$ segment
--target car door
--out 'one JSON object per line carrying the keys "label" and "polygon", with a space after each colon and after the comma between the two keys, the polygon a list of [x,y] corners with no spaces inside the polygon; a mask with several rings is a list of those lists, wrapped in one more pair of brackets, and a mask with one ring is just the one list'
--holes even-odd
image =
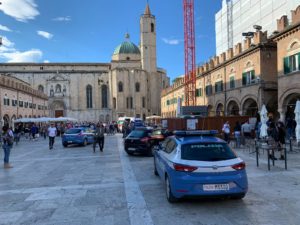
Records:
{"label": "car door", "polygon": [[164,169],[163,171],[164,166],[163,165],[162,158],[163,152],[164,152],[167,145],[170,140],[170,138],[169,138],[165,140],[161,143],[161,144],[156,152],[155,156],[154,160],[155,158],[155,162],[157,169],[158,172],[160,176],[161,178],[163,174]]}
{"label": "car door", "polygon": [[169,140],[164,144],[166,144],[165,148],[161,149],[163,150],[159,152],[160,158],[160,164],[161,172],[163,175],[166,171],[168,174],[168,170],[173,169],[172,166],[172,157],[171,153],[175,150],[177,145],[176,141],[172,138],[168,138],[165,140]]}

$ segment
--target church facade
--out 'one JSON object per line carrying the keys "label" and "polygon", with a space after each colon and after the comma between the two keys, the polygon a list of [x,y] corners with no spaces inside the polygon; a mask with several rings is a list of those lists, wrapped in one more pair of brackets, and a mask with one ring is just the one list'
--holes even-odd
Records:
{"label": "church facade", "polygon": [[126,34],[125,41],[118,46],[114,52],[110,63],[0,63],[0,73],[16,77],[28,83],[34,88],[45,94],[49,97],[48,105],[49,111],[49,116],[56,117],[64,116],[76,118],[81,121],[99,121],[107,122],[115,120],[119,117],[124,116],[139,117],[145,119],[146,115],[161,115],[161,107],[160,102],[162,89],[168,87],[170,82],[165,70],[157,67],[156,62],[156,20],[150,11],[148,3],[144,13],[140,18],[140,47],[130,41],[129,34]]}

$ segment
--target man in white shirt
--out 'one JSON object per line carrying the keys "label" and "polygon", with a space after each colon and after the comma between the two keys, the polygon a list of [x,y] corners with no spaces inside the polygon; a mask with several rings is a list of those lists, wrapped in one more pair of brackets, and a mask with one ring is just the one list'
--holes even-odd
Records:
{"label": "man in white shirt", "polygon": [[56,135],[57,135],[57,130],[55,126],[54,127],[54,123],[51,123],[51,125],[48,129],[49,143],[49,149],[53,149],[53,147]]}

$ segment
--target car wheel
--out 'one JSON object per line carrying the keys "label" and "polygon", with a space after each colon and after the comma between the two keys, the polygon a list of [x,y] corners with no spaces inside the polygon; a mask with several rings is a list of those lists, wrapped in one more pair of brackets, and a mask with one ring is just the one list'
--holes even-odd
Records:
{"label": "car wheel", "polygon": [[125,150],[127,154],[132,156],[133,154],[134,156],[134,153],[129,151]]}
{"label": "car wheel", "polygon": [[155,161],[155,157],[153,157],[154,161],[154,175],[158,176],[159,175],[157,170]]}
{"label": "car wheel", "polygon": [[177,199],[172,193],[170,183],[168,176],[166,176],[165,183],[166,195],[167,199],[170,203],[174,203],[178,201],[178,197]]}
{"label": "car wheel", "polygon": [[69,145],[67,143],[63,143],[63,146],[66,147]]}
{"label": "car wheel", "polygon": [[87,139],[84,139],[83,146],[86,146],[88,142],[87,143]]}
{"label": "car wheel", "polygon": [[240,200],[244,198],[246,194],[244,193],[245,194],[242,194],[235,196],[230,197],[235,200]]}

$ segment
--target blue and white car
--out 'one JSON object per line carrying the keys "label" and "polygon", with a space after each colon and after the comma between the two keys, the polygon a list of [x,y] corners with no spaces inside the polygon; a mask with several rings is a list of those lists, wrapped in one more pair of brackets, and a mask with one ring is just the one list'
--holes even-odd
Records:
{"label": "blue and white car", "polygon": [[94,142],[94,131],[87,127],[78,127],[74,128],[67,129],[63,136],[62,139],[62,143],[64,147],[66,147],[71,144],[76,144],[85,146],[86,145]]}
{"label": "blue and white car", "polygon": [[248,190],[248,183],[245,162],[232,151],[225,141],[214,136],[218,131],[175,131],[173,136],[166,138],[156,149],[154,153],[154,174],[159,175],[165,185],[166,196],[169,202],[175,202],[181,198],[197,196],[206,197],[230,197],[240,199],[244,197]]}

